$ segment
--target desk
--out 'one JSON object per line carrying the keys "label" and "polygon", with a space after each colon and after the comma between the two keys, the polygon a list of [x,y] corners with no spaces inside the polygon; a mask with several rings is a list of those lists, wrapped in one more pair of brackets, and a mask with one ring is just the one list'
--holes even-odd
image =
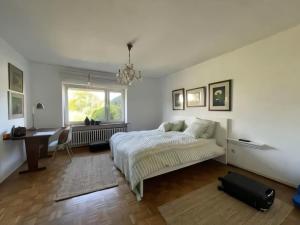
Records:
{"label": "desk", "polygon": [[45,167],[39,167],[38,163],[38,159],[41,158],[49,157],[48,154],[48,146],[50,137],[53,136],[58,135],[58,133],[63,130],[61,128],[57,129],[45,129],[27,130],[26,135],[20,139],[25,139],[25,143],[27,159],[28,169],[24,171],[19,172],[20,174],[37,171],[45,170],[47,168]]}

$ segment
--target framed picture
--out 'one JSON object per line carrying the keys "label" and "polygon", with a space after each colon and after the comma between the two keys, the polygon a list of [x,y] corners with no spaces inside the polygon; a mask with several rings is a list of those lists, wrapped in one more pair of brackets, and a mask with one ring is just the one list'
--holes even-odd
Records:
{"label": "framed picture", "polygon": [[173,90],[172,93],[172,100],[173,110],[184,110],[185,106],[185,95],[184,97],[185,92],[184,89],[176,89],[178,90]]}
{"label": "framed picture", "polygon": [[222,81],[214,83],[210,83],[209,86],[209,110],[212,111],[231,111],[231,88],[232,80],[224,80],[226,81]]}
{"label": "framed picture", "polygon": [[206,86],[202,87],[191,89],[186,90],[186,97],[187,107],[205,107],[206,105]]}
{"label": "framed picture", "polygon": [[19,93],[8,91],[8,113],[9,119],[25,118],[24,117],[24,95]]}
{"label": "framed picture", "polygon": [[9,88],[10,90],[18,92],[23,93],[23,71],[22,71],[13,65],[9,63],[8,64],[9,83]]}

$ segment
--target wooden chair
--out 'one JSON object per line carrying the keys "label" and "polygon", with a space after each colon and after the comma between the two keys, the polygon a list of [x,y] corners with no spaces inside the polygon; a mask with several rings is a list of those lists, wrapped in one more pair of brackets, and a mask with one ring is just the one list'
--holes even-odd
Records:
{"label": "wooden chair", "polygon": [[53,141],[49,144],[48,149],[53,149],[54,151],[52,156],[54,161],[54,158],[55,160],[57,150],[66,150],[68,154],[70,162],[72,161],[72,158],[73,152],[70,146],[72,139],[72,127],[69,127],[65,129],[66,132],[67,130],[67,136],[68,137],[64,138],[65,134],[65,132],[63,131],[59,136],[58,140]]}

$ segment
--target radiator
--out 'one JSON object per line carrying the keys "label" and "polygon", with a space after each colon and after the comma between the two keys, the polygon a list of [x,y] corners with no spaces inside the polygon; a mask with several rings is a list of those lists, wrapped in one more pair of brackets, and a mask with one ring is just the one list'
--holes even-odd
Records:
{"label": "radiator", "polygon": [[109,127],[93,126],[93,128],[86,128],[88,127],[80,128],[73,128],[72,137],[72,141],[71,143],[72,147],[76,147],[88,145],[91,143],[95,142],[104,141],[108,142],[112,135],[119,132],[127,132],[127,126],[113,127]]}

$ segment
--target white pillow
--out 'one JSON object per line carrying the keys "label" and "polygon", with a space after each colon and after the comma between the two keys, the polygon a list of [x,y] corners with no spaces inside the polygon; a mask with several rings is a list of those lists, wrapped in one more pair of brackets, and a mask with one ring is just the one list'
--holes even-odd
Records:
{"label": "white pillow", "polygon": [[182,131],[184,128],[185,123],[184,120],[177,120],[179,121],[172,122],[172,129],[170,130],[175,131]]}
{"label": "white pillow", "polygon": [[215,131],[216,123],[215,121],[208,120],[197,118],[196,117],[196,121],[199,122],[208,124],[208,128],[207,129],[203,135],[201,135],[201,138],[206,138],[206,139],[214,137],[213,136]]}
{"label": "white pillow", "polygon": [[199,138],[203,136],[207,130],[209,125],[207,124],[209,123],[198,121],[196,121],[194,122],[188,126],[184,132],[183,133],[187,135],[191,136],[195,138]]}
{"label": "white pillow", "polygon": [[172,129],[173,124],[169,122],[163,122],[158,128],[159,131],[166,132],[173,130]]}

